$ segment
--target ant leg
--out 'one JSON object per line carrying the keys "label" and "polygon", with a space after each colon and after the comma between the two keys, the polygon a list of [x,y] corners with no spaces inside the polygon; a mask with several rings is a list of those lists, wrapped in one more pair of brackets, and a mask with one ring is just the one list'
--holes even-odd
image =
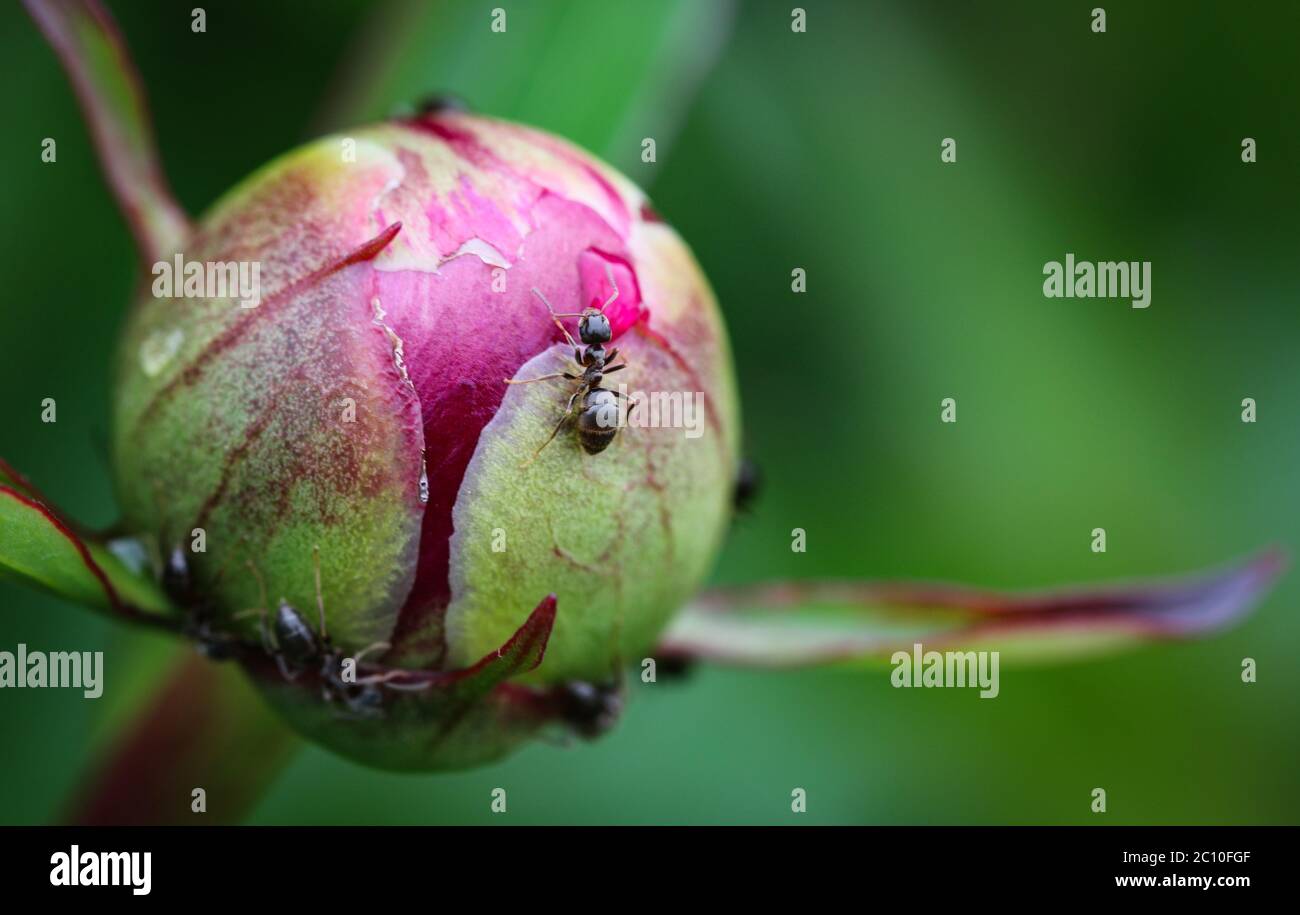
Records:
{"label": "ant leg", "polygon": [[[258,632],[263,650],[269,656],[276,657],[277,653],[272,640],[268,624],[268,613],[264,607],[245,609],[232,614],[232,620],[241,620],[253,615],[257,615],[259,621],[258,626]],[[214,636],[212,641],[223,643],[229,646],[241,646],[245,645],[241,636],[232,636],[223,633],[219,636]],[[199,632],[210,632],[205,622]]]}
{"label": "ant leg", "polygon": [[272,642],[267,621],[268,613],[263,609],[259,613],[259,628],[262,644],[265,651],[269,654],[278,657]]}
{"label": "ant leg", "polygon": [[264,580],[251,560],[246,560],[246,564],[254,576],[258,583],[260,595],[260,602],[264,613],[267,606],[267,594]]}
{"label": "ant leg", "polygon": [[614,366],[606,368],[603,370],[602,374],[606,375],[623,369],[627,367],[628,363],[624,362]]}
{"label": "ant leg", "polygon": [[615,347],[607,354],[606,359],[607,364],[613,363],[619,353],[619,348]]}
{"label": "ant leg", "polygon": [[252,614],[257,614],[259,618],[259,631],[263,647],[267,654],[274,655],[275,649],[271,641],[267,620],[268,614],[264,608],[249,608],[233,614],[233,619],[242,619]]}
{"label": "ant leg", "polygon": [[258,612],[260,619],[260,632],[264,648],[268,654],[275,654],[271,641],[267,621],[268,614],[267,603],[267,594],[264,580],[251,560],[247,560],[246,564],[258,583],[260,595],[260,608],[242,612],[236,616],[245,615],[250,612]]}
{"label": "ant leg", "polygon": [[552,442],[567,420],[569,420],[573,412],[573,407],[578,398],[587,391],[588,387],[584,384],[579,387],[570,398],[563,414],[550,435],[537,450],[532,457],[521,463],[521,469],[525,468],[535,461],[543,449]]}
{"label": "ant leg", "polygon": [[566,411],[557,423],[551,434],[530,458],[520,464],[521,469],[527,468],[535,461],[543,450],[553,441],[564,424],[570,417],[570,411]]}
{"label": "ant leg", "polygon": [[385,651],[391,647],[390,643],[381,641],[371,644],[354,655],[353,659],[358,665],[367,654],[376,651]]}
{"label": "ant leg", "polygon": [[433,680],[418,681],[414,683],[403,683],[391,682],[403,677],[418,674],[418,671],[398,670],[394,670],[379,674],[358,681],[358,684],[379,683],[390,689],[413,692],[429,689],[434,684]]}
{"label": "ant leg", "polygon": [[[634,399],[627,395],[628,408],[625,418],[625,423],[627,423],[635,410],[641,403],[641,399]],[[620,395],[619,392],[613,392],[618,396],[626,396],[624,395]]]}
{"label": "ant leg", "polygon": [[540,376],[536,378],[519,380],[505,379],[505,384],[524,384],[557,379],[575,380],[579,377],[568,372],[558,372]]}
{"label": "ant leg", "polygon": [[606,276],[613,289],[613,293],[601,306],[599,310],[602,314],[605,309],[617,299],[619,295],[619,290],[617,284],[614,279],[613,273],[609,263],[605,262],[605,269]]}
{"label": "ant leg", "polygon": [[[386,685],[392,680],[399,678],[412,672],[405,670],[390,670],[383,673],[372,674],[365,677],[358,678],[353,685],[358,686],[365,686],[377,684]],[[427,684],[423,684],[418,688],[427,688]]]}
{"label": "ant leg", "polygon": [[283,677],[290,682],[297,680],[298,674],[290,670],[285,661],[283,655],[276,653],[274,656],[278,667]]}
{"label": "ant leg", "polygon": [[314,582],[320,621],[320,635],[322,639],[327,639],[326,622],[321,583],[320,558],[319,545],[313,545],[313,554]]}
{"label": "ant leg", "polygon": [[534,286],[531,291],[543,302],[551,316],[554,323],[561,331],[564,335],[570,346],[577,350],[578,346],[577,344],[559,319],[561,315],[557,315],[541,292]]}

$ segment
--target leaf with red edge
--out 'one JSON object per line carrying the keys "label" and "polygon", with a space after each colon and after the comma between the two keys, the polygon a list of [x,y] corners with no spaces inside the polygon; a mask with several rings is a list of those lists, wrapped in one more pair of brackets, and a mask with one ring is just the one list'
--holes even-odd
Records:
{"label": "leaf with red edge", "polygon": [[470,768],[500,758],[556,719],[557,708],[548,691],[506,682],[512,677],[535,668],[542,662],[558,609],[554,594],[543,599],[509,640],[468,668],[456,671],[387,670],[361,666],[357,679],[381,678],[382,705],[376,709],[351,709],[344,701],[322,702],[319,679],[304,677],[288,682],[265,654],[255,653],[243,661],[268,698],[301,732],[333,750],[365,764],[391,770],[424,771]]}
{"label": "leaf with red edge", "polygon": [[33,496],[37,495],[35,488],[26,478],[1,457],[0,460],[0,486],[6,486],[26,495]]}
{"label": "leaf with red edge", "polygon": [[542,662],[556,616],[557,600],[555,593],[544,598],[510,639],[494,652],[487,654],[472,666],[458,671],[394,671],[394,675],[385,681],[388,687],[416,691],[428,690],[441,701],[469,704],[486,695],[497,685],[513,675],[533,670]]}
{"label": "leaf with red edge", "polygon": [[152,579],[129,568],[103,544],[87,537],[81,529],[53,508],[33,487],[0,461],[0,574],[51,592],[79,604],[106,611],[134,621],[151,622],[170,627],[177,611]]}
{"label": "leaf with red edge", "polygon": [[887,660],[896,650],[909,650],[918,641],[928,648],[996,649],[1014,660],[1059,660],[1161,640],[1197,638],[1238,621],[1263,597],[1286,565],[1280,551],[1271,550],[1223,570],[1187,578],[1087,586],[1034,593],[1007,593],[955,585],[902,582],[798,582],[716,590],[704,593],[681,613],[664,637],[658,652],[663,656],[696,659],[741,666],[786,667],[864,660]]}

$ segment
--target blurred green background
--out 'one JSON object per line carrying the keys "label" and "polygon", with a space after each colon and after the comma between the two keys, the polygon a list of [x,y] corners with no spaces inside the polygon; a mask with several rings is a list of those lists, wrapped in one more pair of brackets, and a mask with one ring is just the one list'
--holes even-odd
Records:
{"label": "blurred green background", "polygon": [[[600,153],[640,183],[695,250],[718,293],[732,333],[745,410],[747,447],[767,476],[757,514],[739,520],[715,576],[719,583],[816,576],[949,579],[1006,588],[1179,572],[1219,563],[1269,543],[1300,544],[1300,314],[1295,252],[1300,241],[1300,76],[1294,45],[1300,18],[1297,4],[1107,3],[1107,34],[1092,34],[1089,2],[806,2],[808,32],[792,34],[789,3],[649,2],[209,3],[206,34],[190,32],[190,3],[111,3],[144,76],[167,169],[183,205],[197,213],[254,167],[322,130],[384,115],[426,91],[452,90],[480,110],[544,126]],[[893,690],[882,670],[755,673],[700,668],[686,683],[635,688],[621,727],[598,744],[536,745],[493,767],[454,776],[397,776],[369,771],[312,747],[300,752],[252,815],[254,823],[1294,823],[1300,820],[1299,576],[1292,573],[1243,626],[1210,639],[1051,668],[1005,669],[997,702],[960,690]],[[1,169],[0,452],[75,516],[104,525],[115,517],[104,451],[110,354],[134,280],[132,243],[102,181],[72,94],[55,58],[15,3],[0,8],[0,55],[6,72]],[[0,648],[105,650],[110,693],[93,703],[73,691],[0,690],[0,823],[56,819],[87,764],[176,648],[48,598],[0,582]],[[1084,260],[1151,260],[1154,298],[1145,312],[1116,299],[1044,299],[1041,266],[1071,251]],[[508,787],[509,817],[489,814],[489,791]],[[958,424],[939,423],[939,401],[957,398]],[[939,163],[941,138],[957,139],[958,164]],[[57,398],[58,424],[39,422],[41,398]],[[641,137],[657,137],[659,162],[640,162]],[[1240,682],[1241,658],[1258,659],[1259,683]],[[808,814],[790,814],[790,790],[808,790]],[[1106,816],[1089,813],[1090,790],[1108,790]],[[1241,399],[1257,399],[1259,423],[1240,423]],[[1109,552],[1090,552],[1090,530],[1107,528]],[[808,270],[807,294],[790,292],[791,268]],[[58,139],[57,166],[38,157],[45,136]],[[790,552],[791,528],[808,530],[807,553]],[[494,6],[508,10],[507,33],[488,30]],[[1244,136],[1258,140],[1258,163],[1240,162]]]}

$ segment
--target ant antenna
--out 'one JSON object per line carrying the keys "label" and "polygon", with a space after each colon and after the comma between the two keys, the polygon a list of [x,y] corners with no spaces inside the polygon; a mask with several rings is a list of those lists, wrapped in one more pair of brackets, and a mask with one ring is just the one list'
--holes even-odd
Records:
{"label": "ant antenna", "polygon": [[384,641],[378,641],[368,646],[356,653],[353,659],[358,665],[366,655],[376,651],[385,651],[391,648],[391,643]]}
{"label": "ant antenna", "polygon": [[377,674],[358,680],[357,684],[381,684],[390,689],[414,692],[428,689],[435,684],[433,679],[422,679],[412,683],[393,682],[404,677],[417,675],[421,672],[401,669],[394,669],[381,674]]}
{"label": "ant antenna", "polygon": [[532,287],[531,291],[540,299],[547,308],[551,315],[553,321],[564,335],[569,345],[576,349],[578,348],[577,344],[559,319],[564,316],[576,316],[571,314],[561,315],[557,314],[544,296],[537,287]]}
{"label": "ant antenna", "polygon": [[541,453],[556,437],[560,430],[572,415],[574,403],[582,392],[581,388],[571,396],[563,414],[550,435],[530,458],[520,463],[520,469],[526,469],[539,457]]}
{"label": "ant antenna", "polygon": [[605,263],[605,272],[608,280],[613,289],[611,296],[601,305],[599,311],[603,314],[604,310],[618,298],[619,294],[619,290],[610,265],[607,260]]}
{"label": "ant antenna", "polygon": [[322,639],[327,639],[326,622],[321,585],[320,556],[319,545],[313,545],[313,563],[315,590],[320,621],[320,633]]}
{"label": "ant antenna", "polygon": [[261,607],[238,612],[235,616],[239,618],[255,612],[259,615],[259,629],[264,648],[268,654],[273,653],[267,620],[268,615],[267,596],[264,580],[251,560],[246,560],[246,564],[258,582]]}
{"label": "ant antenna", "polygon": [[[231,562],[238,558],[234,551],[232,550],[229,557],[223,561],[218,568],[213,580],[214,587],[221,582],[229,567]],[[236,542],[237,547],[244,545],[248,537],[247,533],[240,535]]]}
{"label": "ant antenna", "polygon": [[[597,310],[600,314],[618,298],[620,293],[608,260],[604,266],[606,277],[613,290],[610,296]],[[538,290],[534,287],[532,291],[544,302],[559,326],[558,318],[569,317],[585,317],[588,312],[562,313],[556,313]],[[568,342],[573,343],[570,336]],[[569,336],[567,330],[564,335]]]}
{"label": "ant antenna", "polygon": [[264,580],[251,560],[246,560],[246,564],[254,576],[258,583],[260,595],[260,602],[264,612],[267,606],[267,594]]}

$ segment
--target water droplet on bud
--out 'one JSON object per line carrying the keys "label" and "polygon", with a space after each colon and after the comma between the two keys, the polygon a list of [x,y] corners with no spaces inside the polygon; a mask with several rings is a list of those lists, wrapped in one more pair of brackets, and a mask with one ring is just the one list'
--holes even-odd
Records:
{"label": "water droplet on bud", "polygon": [[168,330],[159,329],[150,334],[140,345],[139,355],[141,370],[149,377],[156,377],[177,353],[185,337],[181,330],[173,328]]}

